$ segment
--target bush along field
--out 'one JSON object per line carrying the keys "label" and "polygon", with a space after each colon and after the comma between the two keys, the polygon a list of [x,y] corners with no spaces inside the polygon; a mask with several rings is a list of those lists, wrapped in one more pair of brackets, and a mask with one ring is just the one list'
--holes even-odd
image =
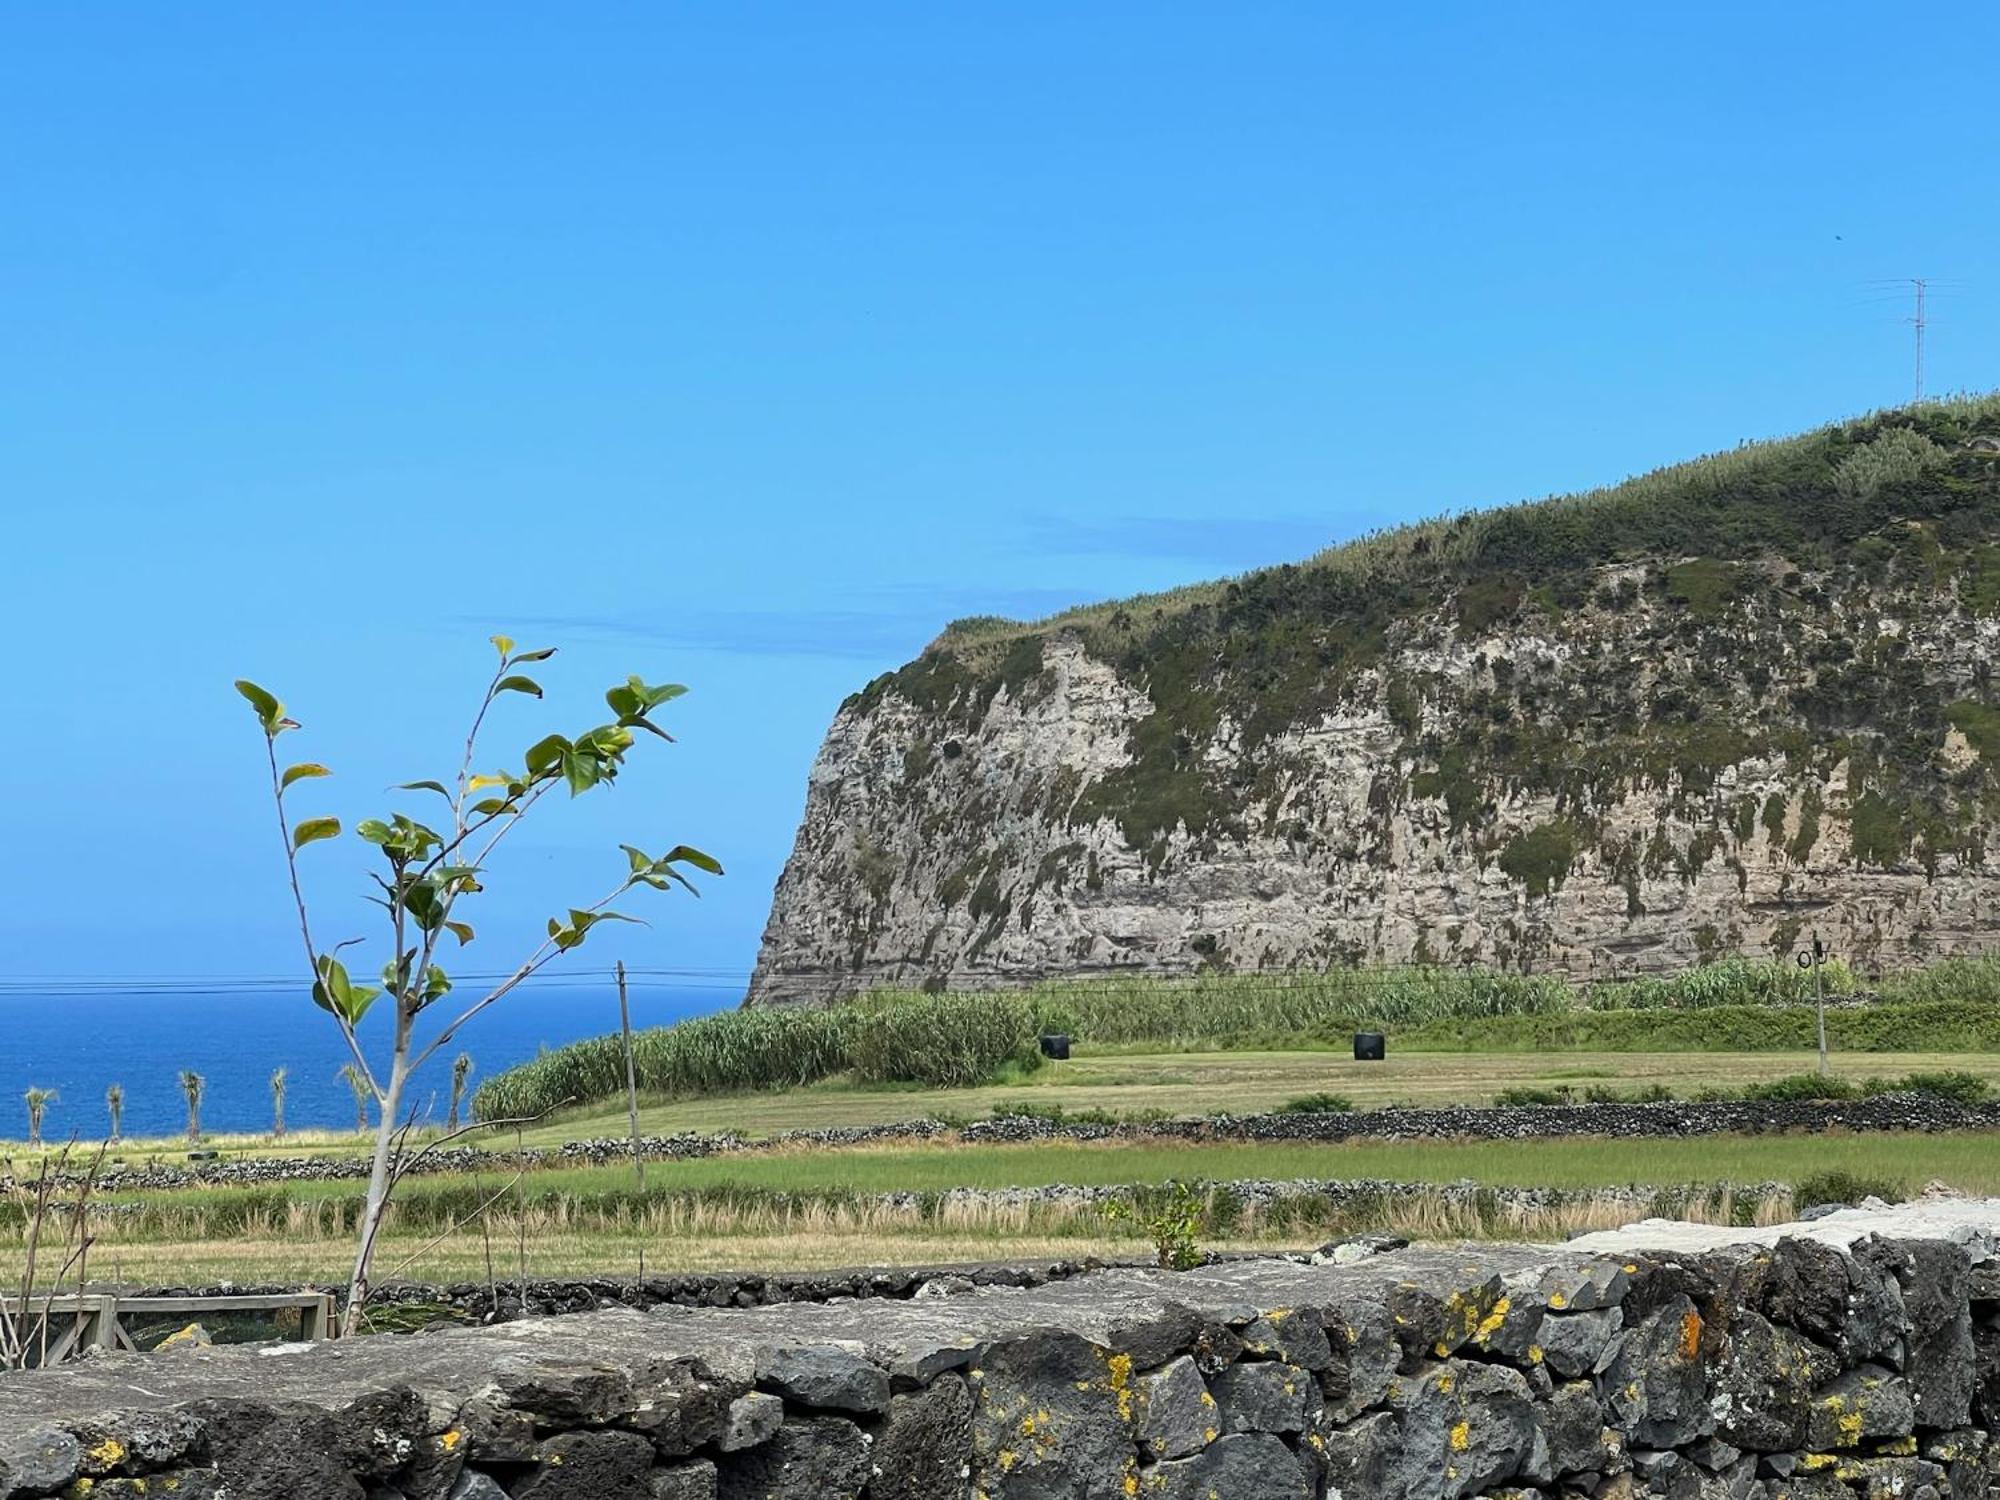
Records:
{"label": "bush along field", "polygon": [[[634,1042],[638,1087],[651,1097],[677,1099],[798,1088],[840,1077],[865,1086],[961,1089],[1031,1072],[1039,1066],[1038,1034],[1065,1033],[1080,1046],[1155,1051],[1339,1047],[1359,1029],[1386,1029],[1402,1051],[1772,1052],[1809,1049],[1816,1043],[1812,977],[1795,966],[1737,958],[1665,977],[1576,988],[1558,978],[1435,968],[1357,969],[1318,974],[1216,976],[1168,980],[1055,982],[1020,991],[963,993],[876,992],[832,1009],[738,1010],[639,1033]],[[1880,981],[1864,1000],[1858,978],[1837,962],[1825,967],[1833,1047],[1858,1052],[1983,1052],[2000,1048],[2000,960],[1955,960]],[[473,1100],[478,1119],[518,1118],[614,1098],[625,1088],[622,1041],[610,1035],[563,1047],[486,1081]]]}

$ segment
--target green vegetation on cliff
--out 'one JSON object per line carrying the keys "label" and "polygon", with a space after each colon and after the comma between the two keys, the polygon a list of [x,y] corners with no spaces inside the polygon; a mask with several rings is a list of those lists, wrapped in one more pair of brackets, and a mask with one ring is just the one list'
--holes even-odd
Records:
{"label": "green vegetation on cliff", "polygon": [[[1798,862],[1818,848],[1826,813],[1821,786],[1846,768],[1851,860],[1871,869],[1977,860],[2000,810],[1992,753],[2000,712],[1984,677],[1940,698],[1906,626],[1957,610],[1970,620],[2000,612],[2000,462],[1969,440],[2000,434],[2000,395],[1894,410],[1684,463],[1590,493],[1453,516],[1371,535],[1296,564],[1017,623],[986,617],[956,622],[917,660],[870,683],[849,705],[863,712],[893,693],[935,719],[939,737],[972,735],[1002,692],[1016,699],[1046,690],[1048,643],[1073,639],[1152,703],[1129,731],[1129,763],[1087,782],[1056,780],[1045,789],[1047,818],[1074,826],[1107,819],[1158,868],[1177,829],[1201,843],[1273,831],[1289,770],[1278,737],[1337,710],[1379,712],[1402,741],[1381,799],[1436,798],[1480,862],[1496,861],[1534,897],[1556,890],[1574,858],[1594,854],[1634,896],[1642,877],[1692,876],[1765,829]],[[1659,792],[1678,821],[1714,832],[1633,840],[1612,832],[1602,812],[1635,786]],[[1713,791],[1733,765],[1778,764],[1795,789],[1775,807],[1715,810]],[[1530,832],[1495,828],[1496,806],[1522,796],[1553,798],[1560,817]],[[1961,768],[1942,753],[1954,727],[1982,753]]]}

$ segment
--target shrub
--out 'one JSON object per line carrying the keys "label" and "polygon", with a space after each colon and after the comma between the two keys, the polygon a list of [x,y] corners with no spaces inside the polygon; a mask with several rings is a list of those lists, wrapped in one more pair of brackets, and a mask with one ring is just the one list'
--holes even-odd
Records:
{"label": "shrub", "polygon": [[863,1082],[915,1082],[934,1087],[962,1087],[988,1080],[1004,1062],[1030,1066],[1041,1056],[1035,1047],[1034,1019],[1030,1006],[1017,996],[993,993],[935,995],[862,1008],[853,1027],[850,1054],[853,1071]]}
{"label": "shrub", "polygon": [[1826,1205],[1854,1205],[1871,1196],[1893,1203],[1907,1197],[1907,1185],[1898,1179],[1868,1177],[1835,1168],[1803,1179],[1793,1187],[1793,1201],[1795,1212]]}
{"label": "shrub", "polygon": [[1197,1241],[1205,1219],[1202,1197],[1184,1182],[1174,1182],[1163,1193],[1135,1187],[1130,1201],[1107,1203],[1104,1212],[1109,1219],[1136,1224],[1154,1244],[1157,1263],[1163,1269],[1186,1271],[1200,1266],[1206,1258]]}
{"label": "shrub", "polygon": [[1291,1114],[1349,1113],[1353,1111],[1355,1107],[1351,1099],[1339,1093],[1322,1091],[1288,1100],[1277,1106],[1275,1113]]}
{"label": "shrub", "polygon": [[1804,1073],[1751,1084],[1731,1092],[1733,1096],[1744,1100],[1772,1102],[1851,1099],[1863,1092],[1858,1085],[1841,1077]]}
{"label": "shrub", "polygon": [[1867,1093],[1909,1092],[1935,1096],[1969,1107],[1985,1103],[1991,1098],[1992,1088],[1986,1080],[1978,1075],[1963,1071],[1911,1072],[1899,1079],[1871,1079],[1863,1086]]}
{"label": "shrub", "polygon": [[[1584,1003],[1593,1009],[1701,1009],[1721,1006],[1808,1004],[1816,998],[1812,974],[1789,961],[1757,961],[1734,955],[1671,975],[1643,977],[1593,985],[1585,992]],[[1853,973],[1843,961],[1833,960],[1823,967],[1828,994],[1849,994],[1857,987]]]}
{"label": "shrub", "polygon": [[1502,1107],[1523,1107],[1569,1105],[1577,1102],[1576,1092],[1565,1084],[1551,1087],[1513,1086],[1501,1089],[1495,1095],[1495,1104]]}

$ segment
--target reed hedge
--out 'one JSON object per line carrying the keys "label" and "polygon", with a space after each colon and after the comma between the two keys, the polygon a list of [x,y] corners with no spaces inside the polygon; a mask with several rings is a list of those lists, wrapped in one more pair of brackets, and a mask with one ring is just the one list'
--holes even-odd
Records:
{"label": "reed hedge", "polygon": [[[735,1010],[637,1034],[634,1050],[639,1087],[650,1095],[680,1098],[803,1086],[842,1074],[864,1083],[962,1087],[989,1081],[1008,1066],[1034,1067],[1037,1034],[1061,1031],[1086,1044],[1185,1046],[1337,1040],[1360,1028],[1391,1028],[1404,1047],[1756,1051],[1813,1045],[1813,976],[1793,963],[1737,957],[1669,975],[1576,988],[1558,977],[1427,967],[1046,982],[1023,991],[947,992],[877,991],[833,1008]],[[1952,960],[1883,980],[1878,1004],[1839,1007],[1829,1019],[1833,1044],[1847,1050],[1987,1050],[2000,1042],[2000,960]],[[625,1086],[620,1038],[608,1035],[560,1048],[485,1081],[474,1097],[475,1118],[493,1120],[618,1097]],[[1859,983],[1844,963],[1824,969],[1829,996],[1847,997]]]}

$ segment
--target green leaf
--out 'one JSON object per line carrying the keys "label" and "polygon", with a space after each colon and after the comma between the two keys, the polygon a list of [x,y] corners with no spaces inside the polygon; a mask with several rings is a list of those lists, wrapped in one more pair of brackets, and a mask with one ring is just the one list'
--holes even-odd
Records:
{"label": "green leaf", "polygon": [[428,790],[433,791],[449,800],[451,795],[448,789],[437,780],[421,780],[411,782],[396,784],[393,789],[410,790]]}
{"label": "green leaf", "polygon": [[365,819],[358,823],[355,830],[357,836],[368,842],[381,846],[386,846],[394,836],[390,826],[377,819]]}
{"label": "green leaf", "polygon": [[351,1025],[358,1024],[374,1000],[381,992],[374,987],[353,985],[344,966],[330,955],[322,955],[318,961],[319,979],[313,986],[312,998],[319,1007],[342,1017]]}
{"label": "green leaf", "polygon": [[341,1012],[350,1025],[358,1025],[375,1000],[382,992],[374,986],[351,986],[348,1003]]}
{"label": "green leaf", "polygon": [[332,775],[330,769],[318,763],[300,763],[288,767],[283,773],[281,779],[281,789],[288,788],[298,781],[303,779],[327,777]]}
{"label": "green leaf", "polygon": [[680,684],[663,684],[649,687],[639,676],[629,676],[624,687],[611,690],[635,704],[635,708],[629,711],[642,714],[687,692],[687,688]]}
{"label": "green leaf", "polygon": [[542,648],[519,653],[512,658],[512,664],[533,663],[547,660],[557,654],[557,648]]}
{"label": "green leaf", "polygon": [[485,798],[471,805],[469,811],[476,815],[485,816],[495,816],[507,809],[508,801],[504,798]]}
{"label": "green leaf", "polygon": [[725,873],[720,863],[711,856],[689,846],[679,845],[662,858],[662,863],[686,863],[719,877]]}
{"label": "green leaf", "polygon": [[273,737],[287,728],[296,727],[295,722],[286,718],[282,705],[273,695],[253,682],[240,679],[233,683],[237,691],[254,709],[267,735]]}
{"label": "green leaf", "polygon": [[474,940],[474,929],[470,924],[461,920],[451,919],[444,923],[445,928],[452,933],[462,948]]}
{"label": "green leaf", "polygon": [[573,749],[564,753],[561,760],[563,775],[573,797],[579,795],[598,783],[603,777],[603,768],[598,756],[581,749]]}
{"label": "green leaf", "polygon": [[627,854],[631,869],[635,873],[650,869],[654,862],[652,858],[634,846],[621,844],[620,849]]}
{"label": "green leaf", "polygon": [[337,837],[342,828],[337,818],[322,816],[301,821],[293,830],[293,847],[295,851],[313,842]]}
{"label": "green leaf", "polygon": [[496,634],[489,638],[504,663],[513,649],[515,643],[513,639],[503,634]]}
{"label": "green leaf", "polygon": [[422,1003],[427,1005],[440,998],[451,990],[452,984],[445,972],[438,965],[430,965],[427,971],[422,999]]}
{"label": "green leaf", "polygon": [[627,685],[617,685],[606,691],[605,699],[609,707],[619,716],[621,720],[639,715],[643,710],[643,703],[637,692]]}
{"label": "green leaf", "polygon": [[531,747],[526,754],[526,765],[530,776],[540,776],[556,768],[572,747],[568,739],[559,734],[551,734]]}
{"label": "green leaf", "polygon": [[520,675],[510,675],[500,680],[494,689],[496,693],[512,691],[524,693],[539,699],[544,695],[540,686],[530,678]]}

